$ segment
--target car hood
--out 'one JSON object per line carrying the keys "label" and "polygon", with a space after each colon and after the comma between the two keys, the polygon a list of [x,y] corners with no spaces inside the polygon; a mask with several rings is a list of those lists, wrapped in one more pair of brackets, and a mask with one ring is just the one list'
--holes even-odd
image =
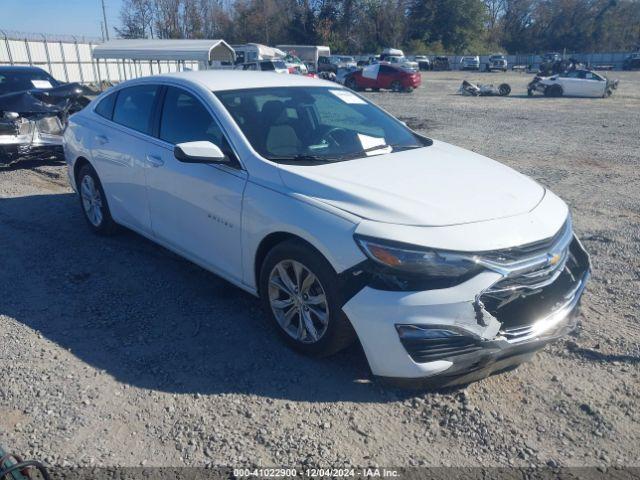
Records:
{"label": "car hood", "polygon": [[443,226],[484,221],[523,214],[535,208],[544,196],[545,189],[529,178],[484,156],[436,140],[432,146],[395,153],[371,156],[365,158],[320,165],[280,165],[280,172],[283,183],[292,193],[312,198],[365,219],[394,224],[430,226]]}

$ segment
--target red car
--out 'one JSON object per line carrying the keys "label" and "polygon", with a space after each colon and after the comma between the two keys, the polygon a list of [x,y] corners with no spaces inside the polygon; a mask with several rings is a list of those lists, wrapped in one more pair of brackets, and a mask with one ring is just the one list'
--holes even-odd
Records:
{"label": "red car", "polygon": [[380,89],[388,89],[398,92],[402,91],[406,92],[410,92],[421,84],[421,75],[419,71],[412,70],[398,66],[387,64],[374,64],[348,74],[344,82],[345,86],[354,90],[367,89],[379,90]]}

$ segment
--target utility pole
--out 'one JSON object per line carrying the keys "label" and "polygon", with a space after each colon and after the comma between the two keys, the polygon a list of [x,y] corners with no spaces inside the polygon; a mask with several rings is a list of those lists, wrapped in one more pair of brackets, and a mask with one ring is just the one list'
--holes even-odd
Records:
{"label": "utility pole", "polygon": [[105,0],[101,0],[102,9],[103,17],[104,30],[107,42],[108,40],[109,42],[109,34],[107,20],[105,4]]}

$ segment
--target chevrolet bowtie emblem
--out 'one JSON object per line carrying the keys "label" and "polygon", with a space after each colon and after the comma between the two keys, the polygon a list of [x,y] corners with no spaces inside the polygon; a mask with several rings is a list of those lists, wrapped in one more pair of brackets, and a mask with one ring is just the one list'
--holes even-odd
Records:
{"label": "chevrolet bowtie emblem", "polygon": [[561,255],[559,254],[551,254],[553,255],[549,255],[548,264],[551,265],[555,265],[560,261]]}

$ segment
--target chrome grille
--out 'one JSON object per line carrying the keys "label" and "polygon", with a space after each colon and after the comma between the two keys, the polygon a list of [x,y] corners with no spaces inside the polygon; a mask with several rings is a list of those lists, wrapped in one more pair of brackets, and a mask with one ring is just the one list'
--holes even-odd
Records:
{"label": "chrome grille", "polygon": [[530,257],[546,253],[552,249],[555,244],[556,244],[572,230],[572,223],[570,217],[555,235],[546,239],[519,246],[501,250],[497,250],[492,252],[483,253],[482,257],[495,262],[512,262],[521,260]]}
{"label": "chrome grille", "polygon": [[558,233],[549,239],[497,252],[482,256],[482,262],[486,267],[503,274],[503,278],[486,290],[483,295],[503,300],[522,290],[537,290],[553,283],[565,268],[569,255],[569,246],[573,238],[571,221],[568,219]]}

